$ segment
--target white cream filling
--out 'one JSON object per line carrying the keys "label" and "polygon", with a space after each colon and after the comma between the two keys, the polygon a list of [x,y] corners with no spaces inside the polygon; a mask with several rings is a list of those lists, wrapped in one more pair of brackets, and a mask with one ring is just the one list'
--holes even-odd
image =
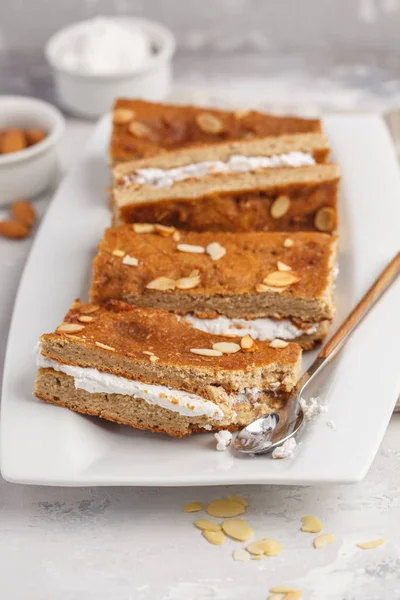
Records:
{"label": "white cream filling", "polygon": [[250,320],[235,318],[231,319],[225,316],[221,316],[211,319],[201,319],[189,314],[183,317],[192,327],[214,335],[223,335],[232,334],[240,336],[249,335],[254,339],[263,340],[273,339],[277,338],[287,340],[292,340],[304,334],[310,335],[316,332],[319,326],[319,322],[314,324],[305,330],[300,329],[293,324],[290,320],[286,319],[259,318]]}
{"label": "white cream filling", "polygon": [[62,364],[48,358],[38,352],[37,359],[37,368],[51,368],[74,378],[75,388],[84,390],[90,393],[122,394],[140,398],[152,405],[156,405],[178,413],[183,416],[205,416],[218,420],[224,417],[223,411],[214,403],[195,394],[180,390],[174,389],[161,385],[148,384],[107,373],[99,371],[94,368],[86,368]]}
{"label": "white cream filling", "polygon": [[291,167],[310,166],[315,164],[315,160],[311,154],[298,151],[294,151],[278,155],[266,156],[256,156],[234,155],[229,158],[227,162],[217,161],[207,161],[185,165],[171,169],[150,168],[144,169],[138,169],[134,173],[126,175],[122,178],[123,186],[127,186],[133,182],[138,184],[159,187],[171,187],[174,183],[191,178],[200,178],[204,176],[216,173],[238,173],[250,172],[258,169],[262,169],[284,167]]}

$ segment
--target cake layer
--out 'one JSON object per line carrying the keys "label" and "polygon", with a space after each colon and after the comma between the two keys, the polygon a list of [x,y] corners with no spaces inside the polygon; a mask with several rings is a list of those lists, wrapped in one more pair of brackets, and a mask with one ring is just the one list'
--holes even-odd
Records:
{"label": "cake layer", "polygon": [[35,395],[42,400],[54,404],[65,407],[80,413],[96,416],[121,424],[125,424],[140,429],[162,432],[175,437],[183,437],[197,432],[224,429],[235,430],[243,426],[281,406],[283,401],[283,397],[278,397],[273,394],[264,394],[263,399],[253,403],[237,403],[236,408],[236,416],[231,415],[215,420],[206,415],[198,416],[187,416],[178,414],[167,409],[147,402],[141,398],[118,393],[111,394],[103,392],[92,393],[75,386],[74,378],[63,373],[49,368],[40,368],[38,374],[35,386]]}
{"label": "cake layer", "polygon": [[336,230],[337,224],[336,202],[339,177],[338,166],[331,164],[318,164],[294,168],[270,168],[249,172],[217,173],[197,179],[184,180],[167,187],[145,185],[127,186],[121,185],[113,187],[112,198],[114,225],[126,222],[144,222],[157,223],[194,231],[316,231],[332,232]]}
{"label": "cake layer", "polygon": [[164,386],[196,394],[207,400],[214,401],[216,396],[221,396],[220,402],[224,402],[228,393],[242,393],[248,388],[268,389],[290,391],[295,384],[300,369],[301,349],[293,342],[284,348],[271,348],[267,342],[259,342],[256,351],[249,353],[243,351],[227,354],[212,349],[214,344],[224,342],[240,344],[240,338],[214,336],[195,329],[167,311],[156,311],[133,307],[117,301],[110,301],[106,306],[88,305],[76,301],[55,333],[42,335],[40,342],[40,353],[46,358],[73,367],[89,368],[139,382]]}
{"label": "cake layer", "polygon": [[[157,171],[159,175],[164,174],[164,186],[169,186],[173,184],[169,175],[174,172],[180,177],[187,171],[186,178],[196,178],[215,173],[218,169],[222,172],[246,172],[264,168],[275,168],[279,166],[293,168],[322,162],[321,157],[325,158],[329,151],[329,143],[327,137],[323,134],[309,133],[310,134],[289,135],[226,142],[210,145],[204,145],[163,153],[150,158],[121,163],[113,169],[113,177],[115,185],[134,186],[138,183],[155,185],[150,178]],[[161,187],[160,181],[156,184]]]}
{"label": "cake layer", "polygon": [[113,111],[113,131],[109,150],[110,160],[113,164],[124,161],[154,155],[164,150],[173,150],[178,148],[207,143],[214,143],[229,140],[236,140],[252,137],[279,136],[285,134],[310,133],[321,133],[321,125],[319,120],[304,119],[293,117],[276,116],[248,110],[227,111],[200,107],[151,103],[141,100],[118,99],[115,103]]}
{"label": "cake layer", "polygon": [[[289,319],[302,330],[333,318],[334,308],[332,300],[334,284],[337,247],[337,237],[314,232],[290,233],[221,233],[206,232],[200,233],[169,230],[155,226],[147,226],[148,233],[136,233],[137,226],[125,225],[106,230],[93,265],[91,296],[94,302],[103,303],[110,299],[117,299],[142,307],[169,310],[183,315],[189,313],[201,318],[213,318],[221,315],[230,319]],[[278,286],[272,286],[270,280],[273,273],[272,280],[277,277]]]}

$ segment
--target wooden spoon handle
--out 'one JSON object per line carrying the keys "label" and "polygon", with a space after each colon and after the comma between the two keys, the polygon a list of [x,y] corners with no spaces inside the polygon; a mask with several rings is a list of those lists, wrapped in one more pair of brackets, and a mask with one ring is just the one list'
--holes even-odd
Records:
{"label": "wooden spoon handle", "polygon": [[328,342],[320,351],[317,358],[327,358],[339,345],[344,339],[352,333],[370,310],[386,291],[395,280],[400,272],[400,251],[386,267],[371,287]]}

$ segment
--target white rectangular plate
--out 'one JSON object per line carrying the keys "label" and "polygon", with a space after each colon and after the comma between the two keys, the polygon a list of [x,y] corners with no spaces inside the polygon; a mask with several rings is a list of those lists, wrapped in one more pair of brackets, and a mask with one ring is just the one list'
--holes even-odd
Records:
{"label": "white rectangular plate", "polygon": [[[32,395],[35,373],[34,348],[41,333],[53,331],[76,296],[85,299],[90,281],[91,262],[104,228],[109,225],[110,216],[104,191],[110,181],[105,157],[110,130],[109,118],[104,118],[97,126],[82,160],[62,183],[45,217],[26,266],[15,305],[8,344],[2,398],[1,443],[1,471],[6,480],[23,483],[76,486],[89,485],[146,485],[289,484],[307,484],[327,482],[354,482],[365,476],[382,439],[400,389],[399,357],[400,323],[400,279],[376,307],[337,359],[335,369],[325,379],[320,394],[328,399],[329,411],[307,427],[296,458],[279,462],[268,457],[242,458],[231,451],[216,453],[212,434],[195,435],[181,441],[162,435],[143,432],[81,415],[36,400]],[[334,157],[340,164],[343,176],[340,206],[340,271],[336,293],[337,310],[336,327],[399,248],[400,232],[400,176],[390,137],[381,119],[375,116],[335,116],[324,119],[324,126],[331,140]],[[314,358],[315,352],[306,355],[305,366]],[[336,423],[336,432],[327,426],[328,419]]]}

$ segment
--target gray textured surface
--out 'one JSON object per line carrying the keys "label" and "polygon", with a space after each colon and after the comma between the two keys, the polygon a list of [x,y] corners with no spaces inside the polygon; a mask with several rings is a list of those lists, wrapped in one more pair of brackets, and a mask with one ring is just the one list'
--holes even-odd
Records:
{"label": "gray textured surface", "polygon": [[217,97],[227,95],[233,103],[243,102],[290,110],[300,106],[302,111],[310,114],[318,110],[385,109],[400,105],[400,56],[398,52],[398,33],[400,29],[400,0],[226,0],[70,0],[66,2],[59,0],[0,0],[0,93],[12,93],[37,96],[54,101],[49,70],[43,55],[44,44],[51,34],[68,23],[102,14],[122,14],[143,16],[159,20],[172,29],[178,39],[178,50],[175,60],[175,78],[181,98],[188,88],[192,97],[193,88],[206,89]]}
{"label": "gray textured surface", "polygon": [[159,20],[171,28],[176,34],[181,45],[186,47],[224,50],[242,48],[264,49],[273,46],[342,48],[397,49],[400,23],[400,4],[398,0],[204,0],[102,0],[11,0],[2,0],[0,4],[0,19],[1,43],[3,47],[12,49],[40,47],[55,30],[69,23],[99,14],[132,14]]}

